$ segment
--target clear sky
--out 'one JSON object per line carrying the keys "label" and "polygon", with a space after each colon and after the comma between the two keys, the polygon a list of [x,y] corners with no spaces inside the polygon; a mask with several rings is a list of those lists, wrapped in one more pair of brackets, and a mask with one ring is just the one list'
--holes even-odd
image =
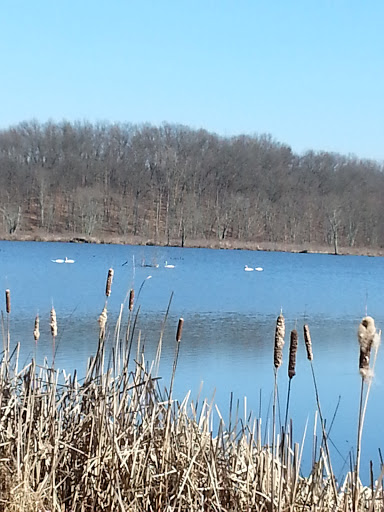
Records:
{"label": "clear sky", "polygon": [[289,144],[297,154],[309,149],[331,151],[384,161],[384,0],[12,0],[0,0],[0,129],[34,118],[40,121],[79,120],[160,124],[164,121],[202,128],[224,135],[270,133],[276,140]]}

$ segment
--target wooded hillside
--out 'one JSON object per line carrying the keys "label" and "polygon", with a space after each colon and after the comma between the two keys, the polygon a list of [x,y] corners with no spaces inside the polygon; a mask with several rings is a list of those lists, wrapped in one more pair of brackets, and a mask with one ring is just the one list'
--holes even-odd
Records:
{"label": "wooded hillside", "polygon": [[383,167],[377,162],[331,153],[310,151],[302,155],[295,155],[289,146],[279,143],[267,135],[225,138],[203,130],[194,130],[184,126],[165,124],[159,126],[78,122],[42,123],[31,121],[0,131],[0,182],[1,232],[5,235],[16,232],[69,233],[80,236],[100,236],[106,233],[141,237],[154,243],[183,243],[187,240],[213,239],[310,245],[315,244],[337,246],[380,248],[384,246],[384,182]]}

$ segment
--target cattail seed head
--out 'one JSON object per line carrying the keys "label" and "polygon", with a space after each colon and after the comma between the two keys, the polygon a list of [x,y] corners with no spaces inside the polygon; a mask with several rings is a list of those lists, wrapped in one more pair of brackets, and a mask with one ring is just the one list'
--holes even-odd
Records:
{"label": "cattail seed head", "polygon": [[296,330],[295,329],[291,331],[290,340],[289,358],[288,375],[291,380],[295,374],[296,355],[298,346],[298,334]]}
{"label": "cattail seed head", "polygon": [[274,365],[276,369],[280,367],[282,363],[285,331],[285,321],[284,317],[281,312],[277,319],[276,324],[275,336],[274,353]]}
{"label": "cattail seed head", "polygon": [[111,267],[108,272],[107,280],[106,285],[106,290],[105,295],[106,293],[106,297],[109,297],[111,293],[111,289],[114,272],[114,271]]}
{"label": "cattail seed head", "polygon": [[98,319],[98,321],[100,328],[101,333],[104,333],[107,320],[107,308],[105,305]]}
{"label": "cattail seed head", "polygon": [[369,316],[364,317],[359,325],[357,334],[360,347],[359,366],[360,373],[363,378],[367,378],[370,374],[370,356],[372,345],[375,343],[376,331],[375,323],[373,318]]}
{"label": "cattail seed head", "polygon": [[180,318],[178,324],[176,336],[176,341],[179,342],[181,341],[183,325],[184,323],[184,319],[182,318]]}
{"label": "cattail seed head", "polygon": [[373,318],[369,316],[365,316],[362,320],[358,328],[358,341],[361,349],[365,351],[370,350],[372,345],[374,336],[376,332],[375,324]]}
{"label": "cattail seed head", "polygon": [[304,338],[307,354],[307,359],[312,362],[313,358],[312,345],[310,333],[308,325],[304,325]]}
{"label": "cattail seed head", "polygon": [[129,311],[132,311],[134,306],[134,289],[132,289],[130,290],[129,303]]}
{"label": "cattail seed head", "polygon": [[34,327],[33,335],[36,342],[37,342],[40,336],[39,323],[39,315],[36,315]]}
{"label": "cattail seed head", "polygon": [[8,288],[5,292],[6,302],[6,312],[9,314],[11,311],[10,291]]}
{"label": "cattail seed head", "polygon": [[57,335],[57,322],[55,309],[52,307],[50,314],[50,323],[51,333],[53,337],[56,337]]}

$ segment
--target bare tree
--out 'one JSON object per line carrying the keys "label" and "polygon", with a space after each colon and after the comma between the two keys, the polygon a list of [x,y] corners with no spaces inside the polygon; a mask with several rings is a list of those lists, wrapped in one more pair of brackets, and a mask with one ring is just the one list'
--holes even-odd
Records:
{"label": "bare tree", "polygon": [[20,225],[21,217],[21,206],[15,207],[9,205],[6,207],[2,207],[0,210],[3,216],[3,223],[6,227],[7,233],[12,234],[16,232]]}
{"label": "bare tree", "polygon": [[223,137],[201,130],[165,123],[160,126],[79,122],[41,123],[33,120],[0,131],[0,201],[4,229],[7,233],[19,230],[22,216],[24,229],[34,230],[82,232],[94,235],[116,232],[144,237],[160,243],[172,243],[177,239],[182,245],[193,238],[211,238],[303,244],[330,244],[337,253],[341,245],[384,247],[384,179],[383,166],[376,162],[331,153],[309,151],[303,155],[294,155],[290,147],[276,141],[269,135]]}

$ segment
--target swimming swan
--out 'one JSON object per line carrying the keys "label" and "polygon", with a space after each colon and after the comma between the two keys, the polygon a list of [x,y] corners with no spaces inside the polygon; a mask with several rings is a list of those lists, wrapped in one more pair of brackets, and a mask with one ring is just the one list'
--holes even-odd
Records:
{"label": "swimming swan", "polygon": [[59,263],[73,263],[76,261],[72,259],[68,259],[66,256],[65,259],[57,259],[51,260],[52,262]]}
{"label": "swimming swan", "polygon": [[260,272],[264,270],[263,269],[262,267],[255,267],[254,271],[255,270]]}
{"label": "swimming swan", "polygon": [[164,267],[167,268],[175,268],[175,266],[176,265],[168,264],[166,260]]}
{"label": "swimming swan", "polygon": [[248,271],[252,271],[255,270],[247,265],[245,265],[244,270],[250,272]]}

